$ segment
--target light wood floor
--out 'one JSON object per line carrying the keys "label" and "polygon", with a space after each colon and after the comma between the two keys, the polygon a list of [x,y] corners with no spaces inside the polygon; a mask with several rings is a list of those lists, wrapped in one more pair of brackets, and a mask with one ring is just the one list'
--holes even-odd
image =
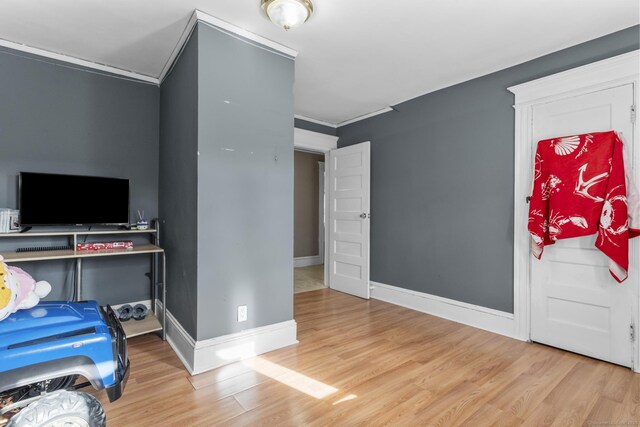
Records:
{"label": "light wood floor", "polygon": [[382,425],[405,426],[491,426],[561,426],[581,425],[640,426],[640,376],[625,368],[536,344],[528,344],[375,300],[366,301],[326,289],[295,295],[295,317],[298,324],[299,344],[193,377],[188,375],[168,345],[152,335],[130,340],[131,377],[123,398],[110,405],[103,392],[99,394],[107,413],[109,426],[206,426],[219,425],[309,426]]}

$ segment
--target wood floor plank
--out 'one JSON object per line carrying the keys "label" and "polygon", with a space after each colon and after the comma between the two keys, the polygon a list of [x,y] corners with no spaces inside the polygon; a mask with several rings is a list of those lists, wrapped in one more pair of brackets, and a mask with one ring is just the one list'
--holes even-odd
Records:
{"label": "wood floor plank", "polygon": [[619,366],[615,366],[611,375],[603,391],[603,396],[616,402],[621,403],[623,402],[624,398],[632,385],[634,377],[628,375],[628,369]]}
{"label": "wood floor plank", "polygon": [[[460,424],[461,426],[468,427],[474,427],[482,425],[488,426],[493,425],[500,425],[502,418],[504,424],[504,419],[505,415],[503,411],[489,404],[484,404],[469,417]],[[509,425],[514,426],[518,424],[517,420],[513,417],[511,417]]]}
{"label": "wood floor plank", "polygon": [[607,425],[605,424],[614,422],[615,414],[620,412],[621,408],[621,403],[615,401],[603,396],[603,397],[598,398],[595,404],[586,419],[586,424],[599,425]]}
{"label": "wood floor plank", "polygon": [[152,335],[130,339],[131,376],[122,399],[109,404],[104,392],[96,393],[106,409],[110,427],[165,426],[384,426],[520,426],[592,425],[603,422],[613,425],[640,425],[640,376],[627,369],[542,345],[521,342],[380,301],[368,301],[326,289],[295,295],[295,316],[298,326],[298,344],[195,376],[189,376],[167,343]]}
{"label": "wood floor plank", "polygon": [[412,426],[416,425],[416,418],[415,414],[419,409],[424,407],[430,403],[435,397],[432,392],[420,388],[413,396],[390,409],[378,413],[373,417],[368,420],[368,425],[375,426]]}
{"label": "wood floor plank", "polygon": [[631,380],[631,384],[623,402],[622,409],[622,413],[616,414],[616,418],[622,422],[628,423],[630,421],[636,421],[640,420],[640,375],[636,373]]}
{"label": "wood floor plank", "polygon": [[240,392],[253,387],[270,379],[266,376],[254,371],[249,371],[244,373],[210,385],[195,390],[195,394],[200,395],[207,396],[207,400],[213,401],[222,399],[229,396],[232,396]]}
{"label": "wood floor plank", "polygon": [[530,416],[526,418],[524,425],[528,426],[547,425],[581,425],[588,416],[602,392],[606,383],[612,365],[585,358],[574,366],[571,370],[545,398],[542,404],[538,406]]}
{"label": "wood floor plank", "polygon": [[252,369],[240,361],[224,366],[220,368],[197,375],[188,378],[192,385],[197,390],[234,378],[247,373],[252,372]]}
{"label": "wood floor plank", "polygon": [[[513,378],[512,382],[498,394],[488,402],[504,411],[520,419],[527,419],[534,411],[546,398],[551,391],[561,382],[576,363],[572,358],[561,358],[557,360],[555,367],[546,371],[546,375],[541,377],[532,376],[529,370],[524,369],[524,373],[517,377],[513,377],[509,374],[505,376]],[[524,358],[525,362],[529,358]]]}

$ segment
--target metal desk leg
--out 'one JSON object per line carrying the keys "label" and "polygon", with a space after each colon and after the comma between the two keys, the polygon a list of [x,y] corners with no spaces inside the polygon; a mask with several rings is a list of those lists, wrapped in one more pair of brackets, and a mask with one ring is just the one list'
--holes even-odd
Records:
{"label": "metal desk leg", "polygon": [[74,284],[74,297],[75,301],[81,301],[82,295],[82,258],[76,258],[76,272]]}
{"label": "metal desk leg", "polygon": [[168,311],[167,304],[167,297],[166,299],[167,294],[166,269],[166,256],[165,252],[162,252],[162,286],[163,308],[163,312],[162,325],[163,329],[162,334],[162,339],[166,341],[166,329],[167,309]]}
{"label": "metal desk leg", "polygon": [[151,291],[152,310],[156,315],[156,307],[158,295],[157,297],[157,276],[156,271],[158,259],[157,254],[153,253],[151,256],[151,269],[150,273]]}

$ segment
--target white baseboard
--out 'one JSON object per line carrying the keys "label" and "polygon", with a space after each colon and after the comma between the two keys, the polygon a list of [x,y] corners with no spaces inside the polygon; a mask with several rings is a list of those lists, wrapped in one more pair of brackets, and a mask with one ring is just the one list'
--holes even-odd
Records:
{"label": "white baseboard", "polygon": [[323,264],[322,257],[319,255],[315,256],[299,257],[294,258],[294,268],[310,266],[315,265],[319,265]]}
{"label": "white baseboard", "polygon": [[[199,341],[194,340],[171,313],[167,311],[167,340],[191,375],[202,373],[234,362],[252,357],[287,346],[297,344],[297,323],[293,320],[251,329],[210,339]],[[157,310],[163,310],[162,305],[159,301]]]}
{"label": "white baseboard", "polygon": [[196,341],[190,336],[173,315],[169,312],[167,312],[167,328],[166,335],[167,341],[190,374],[194,376],[195,372],[194,365]]}
{"label": "white baseboard", "polygon": [[[172,348],[189,373],[192,375],[194,374],[194,351],[196,342],[172,314],[169,310],[167,313],[166,328],[167,328],[166,335],[167,342]],[[160,300],[156,300],[156,315],[158,319],[160,319],[164,309],[163,304]]]}
{"label": "white baseboard", "polygon": [[194,357],[194,367],[193,374],[201,373],[231,363],[258,355],[284,347],[297,344],[297,323],[293,320],[282,322],[210,339],[196,342]]}
{"label": "white baseboard", "polygon": [[516,333],[515,319],[513,314],[454,300],[376,282],[369,282],[372,287],[371,298],[383,301],[464,324],[513,338],[519,339]]}

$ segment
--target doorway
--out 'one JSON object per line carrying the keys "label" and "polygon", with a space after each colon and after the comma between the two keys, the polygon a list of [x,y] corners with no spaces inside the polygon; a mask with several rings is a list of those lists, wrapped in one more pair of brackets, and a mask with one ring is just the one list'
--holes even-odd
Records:
{"label": "doorway", "polygon": [[325,197],[325,155],[317,152],[297,149],[294,152],[294,293],[299,293],[318,290],[326,287],[324,277],[324,261]]}
{"label": "doorway", "polygon": [[[370,225],[370,142],[365,142],[337,149],[337,137],[294,128],[294,152],[317,154],[324,156],[324,162],[318,161],[318,255],[312,255],[310,259],[303,256],[294,257],[294,277],[297,268],[316,266],[315,269],[298,270],[299,283],[311,277],[315,284],[314,289],[330,288],[366,299],[370,298],[369,267]],[[319,274],[323,274],[322,286],[319,285]],[[313,180],[314,173],[308,173],[309,178]],[[301,286],[298,290],[303,292],[305,286]]]}
{"label": "doorway", "polygon": [[640,271],[637,261],[640,248],[639,239],[630,240],[629,278],[622,284],[613,283],[601,254],[593,250],[593,237],[560,241],[546,251],[541,261],[533,259],[529,250],[530,238],[527,228],[528,206],[525,201],[531,190],[531,168],[536,141],[560,135],[570,135],[608,130],[616,130],[625,144],[625,155],[637,183],[637,170],[640,163],[640,152],[637,148],[638,134],[634,107],[640,103],[640,97],[637,90],[640,77],[637,70],[639,52],[635,51],[508,88],[515,96],[515,129],[514,280],[514,326],[517,336],[525,340],[532,340],[633,368],[636,372],[640,372],[640,351],[635,326],[640,315],[639,305]]}
{"label": "doorway", "polygon": [[[629,367],[632,366],[633,343],[629,333],[634,318],[632,302],[636,291],[632,281],[619,284],[609,275],[609,260],[595,245],[596,235],[560,240],[548,248],[540,260],[531,259],[531,340]],[[633,85],[627,84],[533,106],[533,129],[534,141],[559,136],[601,131],[615,130],[631,137],[632,125],[629,119],[629,108],[633,103]],[[633,139],[626,141],[627,156],[633,151]]]}

